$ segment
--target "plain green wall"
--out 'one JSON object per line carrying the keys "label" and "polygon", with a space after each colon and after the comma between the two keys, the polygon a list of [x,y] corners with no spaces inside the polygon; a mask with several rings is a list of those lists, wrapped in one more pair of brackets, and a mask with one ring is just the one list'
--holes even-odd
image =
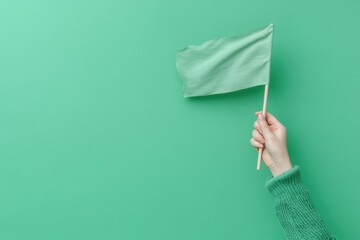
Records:
{"label": "plain green wall", "polygon": [[150,1],[68,0],[57,1],[39,0],[5,0],[0,2],[0,239],[9,240],[189,240],[286,239],[272,207],[272,198],[263,186],[270,173],[263,164],[260,172],[256,170],[256,153],[249,142],[256,111],[262,108],[263,86],[229,94],[190,99],[182,98],[182,83],[175,68],[175,52],[190,44],[198,44],[210,39],[247,32],[270,23],[274,23],[273,57],[268,109],[287,126],[290,155],[294,163],[301,166],[303,178],[326,224],[333,233],[342,239],[360,239],[358,225],[360,213],[359,161],[360,73],[360,1],[332,1],[226,0],[222,1],[190,0],[175,1],[155,0]]}

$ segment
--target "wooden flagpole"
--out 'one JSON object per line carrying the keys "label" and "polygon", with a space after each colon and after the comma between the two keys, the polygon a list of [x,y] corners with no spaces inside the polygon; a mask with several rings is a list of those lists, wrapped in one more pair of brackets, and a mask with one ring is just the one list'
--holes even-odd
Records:
{"label": "wooden flagpole", "polygon": [[[262,115],[263,114],[265,121],[266,119],[266,111],[268,95],[268,90],[269,86],[267,83],[265,86],[264,98],[263,105]],[[259,148],[258,155],[257,166],[257,170],[260,170],[262,156],[263,150],[263,148]]]}

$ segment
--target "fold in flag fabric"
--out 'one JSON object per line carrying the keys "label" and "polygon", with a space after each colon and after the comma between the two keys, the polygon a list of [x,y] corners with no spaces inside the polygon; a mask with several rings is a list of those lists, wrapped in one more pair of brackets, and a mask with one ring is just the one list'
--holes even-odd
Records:
{"label": "fold in flag fabric", "polygon": [[241,36],[222,38],[208,41],[200,45],[195,46],[191,45],[177,52],[176,59],[176,66],[184,82],[184,97],[203,96],[231,92],[255,86],[269,84],[270,78],[270,69],[272,45],[273,25],[271,24],[264,28]]}

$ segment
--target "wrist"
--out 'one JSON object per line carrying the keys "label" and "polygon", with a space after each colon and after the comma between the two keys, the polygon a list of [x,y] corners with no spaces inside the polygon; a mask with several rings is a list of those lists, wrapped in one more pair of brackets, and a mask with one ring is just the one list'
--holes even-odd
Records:
{"label": "wrist", "polygon": [[285,158],[275,161],[273,165],[269,167],[270,170],[273,176],[274,177],[279,175],[292,169],[292,165],[290,160],[288,156],[285,157]]}

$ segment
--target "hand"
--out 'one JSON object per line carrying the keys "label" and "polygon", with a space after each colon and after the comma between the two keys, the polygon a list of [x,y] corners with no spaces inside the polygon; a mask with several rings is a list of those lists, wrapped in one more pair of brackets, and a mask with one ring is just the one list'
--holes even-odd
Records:
{"label": "hand", "polygon": [[292,167],[287,148],[286,135],[286,128],[271,114],[267,112],[266,115],[266,121],[264,118],[262,112],[254,112],[258,119],[254,124],[254,129],[252,133],[252,137],[250,141],[253,146],[259,151],[259,148],[263,148],[262,158],[274,177],[283,173],[291,169]]}

